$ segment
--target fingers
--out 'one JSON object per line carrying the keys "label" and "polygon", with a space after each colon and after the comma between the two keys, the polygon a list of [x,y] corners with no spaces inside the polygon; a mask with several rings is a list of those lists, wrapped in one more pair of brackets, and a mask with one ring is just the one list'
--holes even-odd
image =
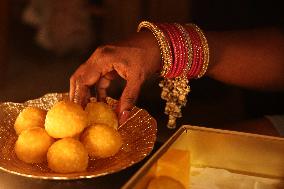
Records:
{"label": "fingers", "polygon": [[76,81],[74,95],[73,102],[74,102],[81,105],[83,107],[85,107],[89,101],[90,96],[91,98],[89,87],[86,87],[88,86],[82,84],[80,77]]}
{"label": "fingers", "polygon": [[130,111],[125,110],[125,111],[122,112],[119,116],[119,125],[121,125],[127,121],[130,115]]}
{"label": "fingers", "polygon": [[95,67],[95,66],[90,65],[87,61],[87,63],[81,65],[72,76],[71,75],[70,82],[69,97],[70,101],[73,101],[84,106],[88,101],[88,99],[90,96],[89,86],[93,85],[95,83],[99,80],[100,76],[100,74]]}
{"label": "fingers", "polygon": [[[98,100],[104,100],[107,95],[107,89],[110,84],[114,74],[118,75],[127,81],[126,86],[121,96],[117,110],[118,115],[120,123],[124,122],[129,116],[130,111],[134,105],[137,99],[142,83],[143,82],[147,72],[147,67],[141,64],[144,57],[141,59],[141,52],[139,49],[135,48],[118,47],[106,46],[95,51],[88,61],[80,66],[72,76],[70,79],[70,100],[76,101],[77,103],[84,104],[87,102],[87,97],[89,94],[89,86],[96,84],[97,88]],[[138,62],[138,65],[133,63]]]}
{"label": "fingers", "polygon": [[75,91],[76,85],[76,80],[73,76],[70,78],[70,82],[69,87],[70,85],[69,92],[69,100],[73,102],[74,100]]}
{"label": "fingers", "polygon": [[83,105],[87,102],[90,95],[89,86],[91,86],[95,84],[96,83],[97,84],[99,101],[103,101],[106,97],[107,93],[106,94],[106,90],[110,84],[111,80],[115,78],[117,74],[110,65],[110,64],[101,63],[101,65],[97,63],[92,63],[88,60],[87,62],[81,65],[76,71],[70,79],[70,84],[69,97],[71,101],[75,101],[79,104]]}
{"label": "fingers", "polygon": [[128,119],[130,111],[134,106],[139,94],[141,85],[142,85],[143,80],[137,80],[133,79],[129,81],[128,81],[120,99],[118,108],[119,122],[121,124],[125,122]]}
{"label": "fingers", "polygon": [[[79,78],[80,82],[80,91],[78,97],[83,98],[79,101],[83,102],[86,101],[86,97],[87,91],[87,87],[91,86],[98,82],[100,79],[102,77],[113,70],[113,63],[116,59],[115,55],[114,50],[110,50],[113,48],[107,47],[103,47],[96,49],[89,59],[77,69],[75,73],[71,76],[70,81],[69,98],[73,101],[75,97],[76,89],[76,83]],[[106,95],[103,89],[100,93],[102,96]],[[102,81],[103,85],[105,85],[105,81]]]}
{"label": "fingers", "polygon": [[111,82],[111,80],[104,76],[105,77],[100,78],[97,84],[97,97],[99,101],[105,101],[105,99],[107,96],[107,89],[109,86]]}
{"label": "fingers", "polygon": [[97,83],[97,97],[99,101],[105,101],[105,99],[107,96],[107,89],[110,85],[112,80],[117,77],[117,73],[116,71],[112,71],[108,73],[107,73],[102,77],[101,77]]}

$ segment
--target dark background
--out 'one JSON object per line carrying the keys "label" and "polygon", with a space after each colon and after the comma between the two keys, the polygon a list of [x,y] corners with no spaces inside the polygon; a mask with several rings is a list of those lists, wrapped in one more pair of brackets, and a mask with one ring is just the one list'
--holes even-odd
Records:
{"label": "dark background", "polygon": [[[194,22],[202,28],[208,30],[226,30],[245,29],[276,26],[283,27],[283,11],[279,1],[237,0],[233,1],[223,0],[194,0],[190,1],[184,0],[167,1],[161,0],[97,0],[89,1],[85,11],[90,11],[95,39],[90,47],[83,52],[73,52],[60,55],[51,50],[47,50],[38,45],[34,40],[36,29],[23,23],[21,19],[22,13],[29,1],[23,0],[0,0],[0,101],[6,101],[21,102],[38,97],[51,92],[67,92],[69,88],[69,78],[76,68],[88,58],[93,50],[99,45],[123,38],[134,32],[139,21],[144,19],[157,22]],[[227,129],[229,124],[248,119],[260,117],[269,114],[283,113],[284,97],[283,93],[277,93],[254,91],[226,85],[208,78],[203,78],[191,82],[191,92],[188,98],[188,104],[183,111],[184,117],[178,121],[178,126],[188,124]],[[103,184],[113,181],[112,189],[121,186],[127,178],[134,173],[141,164],[133,167],[119,173],[98,179],[84,181],[64,182],[53,182],[28,179],[1,173],[1,182],[0,189],[7,189],[22,188],[26,186],[37,188],[81,188],[91,188],[99,183]],[[158,125],[158,141],[165,141],[175,130],[166,130],[166,117],[163,113],[164,103],[160,98],[160,90],[158,86],[159,78],[154,77],[146,81],[141,91],[137,106],[145,108],[156,118]],[[116,81],[109,90],[110,97],[118,98],[124,83],[120,81]]]}
{"label": "dark background", "polygon": [[[69,87],[69,78],[78,66],[86,60],[97,46],[116,40],[122,39],[134,32],[139,21],[144,20],[159,22],[177,22],[182,23],[193,22],[206,30],[230,30],[269,27],[283,27],[283,12],[280,5],[280,1],[272,1],[240,0],[236,1],[216,0],[194,0],[190,1],[182,0],[169,1],[157,0],[125,0],[121,1],[109,0],[98,0],[88,1],[85,11],[90,11],[94,38],[92,45],[83,52],[75,51],[64,54],[57,54],[51,50],[47,50],[37,44],[34,39],[37,29],[22,22],[22,14],[29,1],[23,0],[6,1],[1,1],[1,21],[0,66],[1,76],[0,101],[8,101],[21,102],[38,97],[51,92],[67,92]],[[277,93],[253,91],[232,86],[228,86],[208,78],[203,78],[190,83],[192,90],[188,98],[188,104],[183,111],[184,117],[178,121],[178,126],[185,124],[199,125],[217,128],[225,128],[232,123],[269,114],[283,113],[283,93]],[[146,109],[157,119],[159,130],[159,140],[164,141],[176,130],[166,130],[166,117],[163,113],[164,103],[160,98],[160,91],[158,84],[160,78],[154,77],[146,81],[142,89],[137,105]],[[109,90],[110,97],[118,98],[124,85],[123,81],[116,81]]]}

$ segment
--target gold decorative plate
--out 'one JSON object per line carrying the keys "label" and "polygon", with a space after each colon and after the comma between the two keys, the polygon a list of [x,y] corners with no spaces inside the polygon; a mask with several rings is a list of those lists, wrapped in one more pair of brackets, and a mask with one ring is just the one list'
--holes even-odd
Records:
{"label": "gold decorative plate", "polygon": [[[8,102],[0,103],[0,169],[10,173],[32,178],[66,180],[86,178],[92,178],[120,171],[140,161],[148,155],[152,150],[156,140],[157,126],[155,119],[145,110],[134,107],[131,112],[131,115],[127,122],[120,126],[118,130],[123,138],[123,145],[120,151],[114,156],[109,158],[93,160],[89,160],[89,165],[86,172],[65,174],[55,173],[47,167],[47,163],[35,164],[28,164],[21,161],[16,157],[14,150],[14,145],[17,139],[17,136],[13,128],[15,120],[22,109],[28,106],[32,106],[41,108],[47,110],[51,108],[53,104],[68,97],[67,93],[50,93],[40,98],[28,101],[24,103],[18,103]],[[112,105],[117,102],[110,98],[107,102]]]}

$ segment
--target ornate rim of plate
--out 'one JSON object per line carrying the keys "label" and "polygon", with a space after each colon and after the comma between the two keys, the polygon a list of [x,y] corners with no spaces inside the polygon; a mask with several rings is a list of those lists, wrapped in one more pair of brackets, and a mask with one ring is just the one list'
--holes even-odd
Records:
{"label": "ornate rim of plate", "polygon": [[[17,136],[14,130],[14,122],[20,111],[27,106],[35,106],[47,110],[51,108],[53,104],[68,97],[68,93],[51,93],[37,99],[27,101],[23,103],[4,102],[0,104],[0,169],[9,173],[32,178],[56,180],[69,180],[98,177],[119,171],[131,166],[145,158],[152,150],[156,141],[157,125],[155,120],[146,110],[135,107],[131,110],[131,117],[122,125],[118,128],[123,140],[123,145],[120,151],[112,157],[103,159],[91,160],[89,161],[89,165],[86,172],[63,174],[53,172],[47,167],[47,163],[35,164],[27,164],[19,160],[16,156],[14,150],[14,146]],[[109,98],[107,102],[112,105],[118,101]]]}

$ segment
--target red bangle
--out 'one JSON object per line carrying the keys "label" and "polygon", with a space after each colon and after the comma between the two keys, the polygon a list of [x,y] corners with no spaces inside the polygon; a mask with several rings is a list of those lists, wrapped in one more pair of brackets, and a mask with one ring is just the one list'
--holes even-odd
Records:
{"label": "red bangle", "polygon": [[185,56],[184,62],[184,66],[181,74],[183,78],[184,77],[187,77],[187,74],[191,68],[192,64],[193,54],[192,42],[191,41],[188,33],[184,27],[179,24],[175,24],[176,26],[182,34],[182,39],[183,39],[185,44],[184,51],[184,58]]}
{"label": "red bangle", "polygon": [[185,43],[185,39],[183,37],[182,33],[178,28],[176,25],[174,25],[172,26],[175,32],[174,33],[176,37],[177,38],[179,39],[174,42],[176,43],[177,41],[180,45],[179,44],[180,50],[180,54],[177,55],[180,57],[180,59],[177,71],[176,70],[175,77],[176,77],[180,76],[182,73],[186,64],[187,58],[186,60],[186,55],[187,49]]}
{"label": "red bangle", "polygon": [[168,73],[165,77],[168,78],[174,78],[175,74],[178,64],[178,60],[179,48],[175,42],[174,44],[175,38],[175,37],[170,27],[170,24],[157,24],[161,29],[164,33],[165,32],[168,37],[169,41],[170,41],[171,47],[173,54],[173,63],[171,68]]}
{"label": "red bangle", "polygon": [[157,24],[161,29],[161,30],[165,32],[169,39],[170,40],[171,48],[173,52],[173,65],[170,70],[166,76],[168,78],[173,78],[177,77],[181,75],[188,60],[187,57],[187,49],[185,44],[186,42],[186,38],[185,40],[181,31],[176,25],[170,24]]}

